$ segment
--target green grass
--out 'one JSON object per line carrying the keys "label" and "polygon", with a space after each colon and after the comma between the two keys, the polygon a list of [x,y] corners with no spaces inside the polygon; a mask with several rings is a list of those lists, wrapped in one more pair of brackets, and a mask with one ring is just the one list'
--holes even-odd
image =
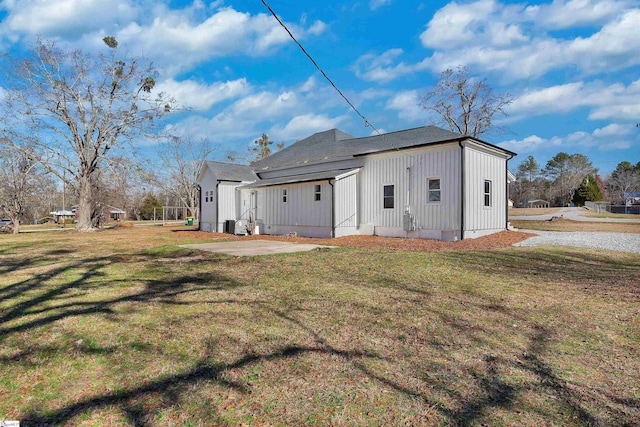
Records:
{"label": "green grass", "polygon": [[197,240],[163,227],[110,230],[97,233],[0,236],[0,419],[21,419],[25,425],[56,424],[91,425],[446,425],[632,425],[640,418],[640,318],[638,314],[640,255],[561,248],[515,248],[506,250],[430,253],[349,249],[245,258],[205,254],[175,246]]}

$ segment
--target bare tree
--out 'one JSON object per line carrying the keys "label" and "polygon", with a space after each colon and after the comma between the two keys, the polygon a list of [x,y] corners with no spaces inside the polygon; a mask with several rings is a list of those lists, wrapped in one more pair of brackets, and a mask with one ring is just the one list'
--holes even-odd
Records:
{"label": "bare tree", "polygon": [[197,179],[208,157],[216,148],[210,141],[206,140],[195,141],[189,138],[173,137],[161,146],[159,154],[162,165],[148,174],[148,181],[179,200],[190,212],[191,216],[197,216],[199,200],[199,191],[197,187]]}
{"label": "bare tree", "polygon": [[509,94],[495,94],[485,80],[470,76],[467,67],[460,66],[455,70],[448,69],[440,74],[440,79],[434,89],[421,98],[420,106],[429,112],[432,117],[432,124],[448,126],[451,131],[477,138],[490,131],[504,133],[506,128],[495,124],[494,119],[501,116],[507,117],[505,108],[513,102],[514,98]]}
{"label": "bare tree", "polygon": [[626,204],[626,195],[632,192],[640,191],[640,162],[635,166],[626,160],[618,164],[616,168],[606,180],[606,185],[612,196],[616,198],[615,202]]}
{"label": "bare tree", "polygon": [[54,42],[38,41],[30,58],[22,60],[7,58],[4,68],[7,82],[7,116],[0,132],[19,147],[32,144],[42,153],[41,161],[48,169],[61,178],[65,172],[72,184],[77,185],[79,194],[78,230],[94,230],[92,215],[97,212],[94,194],[99,181],[97,175],[112,150],[131,138],[149,135],[154,119],[174,109],[174,101],[161,94],[153,94],[157,72],[149,62],[139,57],[130,58],[118,50],[116,38],[106,36],[103,40],[109,50],[95,54],[88,54],[78,50],[68,51],[59,49]]}
{"label": "bare tree", "polygon": [[4,217],[8,217],[13,223],[12,233],[17,234],[19,230],[20,221],[25,214],[29,198],[37,189],[35,182],[35,170],[39,164],[34,155],[30,155],[27,150],[16,150],[8,144],[6,140],[0,140],[0,214]]}
{"label": "bare tree", "polygon": [[574,154],[570,155],[564,152],[560,152],[547,162],[542,172],[546,177],[552,181],[552,190],[556,200],[556,205],[565,206],[572,200],[575,189],[580,185],[582,181],[587,175],[595,173],[597,171],[587,157],[581,154]]}

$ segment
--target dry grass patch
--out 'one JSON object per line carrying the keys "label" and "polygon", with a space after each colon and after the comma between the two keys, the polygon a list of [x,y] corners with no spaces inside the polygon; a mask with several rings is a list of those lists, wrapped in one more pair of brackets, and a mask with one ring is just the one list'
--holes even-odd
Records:
{"label": "dry grass patch", "polygon": [[637,374],[640,369],[640,320],[638,316],[640,255],[561,248],[526,248],[425,252],[359,248],[236,259],[232,257],[180,249],[174,245],[195,242],[194,233],[174,232],[166,228],[134,228],[83,234],[0,236],[0,417],[23,420],[23,425],[57,424],[88,425],[472,425],[630,425],[640,418],[640,393]]}
{"label": "dry grass patch", "polygon": [[509,216],[525,216],[546,215],[552,215],[557,213],[564,208],[558,207],[552,208],[510,208],[508,212]]}

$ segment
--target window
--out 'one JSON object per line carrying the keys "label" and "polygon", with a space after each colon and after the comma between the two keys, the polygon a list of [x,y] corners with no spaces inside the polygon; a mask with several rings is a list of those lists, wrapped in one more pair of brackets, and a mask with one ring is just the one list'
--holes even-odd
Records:
{"label": "window", "polygon": [[209,202],[209,196],[208,198],[209,194],[209,191],[206,191],[205,193],[206,197],[205,198],[205,202]]}
{"label": "window", "polygon": [[282,192],[282,202],[285,203],[287,202],[287,189],[283,189]]}
{"label": "window", "polygon": [[315,185],[315,190],[314,195],[315,201],[320,201],[321,199],[321,185]]}
{"label": "window", "polygon": [[487,207],[491,207],[491,188],[492,184],[490,180],[485,180],[484,183],[484,206]]}
{"label": "window", "polygon": [[428,181],[428,202],[430,203],[437,202],[441,202],[441,182],[439,178],[429,178]]}
{"label": "window", "polygon": [[383,189],[383,207],[386,209],[390,209],[394,208],[394,185],[385,185]]}

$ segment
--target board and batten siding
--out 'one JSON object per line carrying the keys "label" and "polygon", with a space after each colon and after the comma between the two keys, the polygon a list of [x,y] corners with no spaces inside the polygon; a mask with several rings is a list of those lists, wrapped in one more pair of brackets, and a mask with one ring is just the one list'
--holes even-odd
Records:
{"label": "board and batten siding", "polygon": [[[236,205],[237,207],[236,194],[236,187],[241,184],[237,182],[227,182],[221,181],[218,186],[218,210],[217,231],[221,233],[224,229],[224,222],[227,220],[236,220],[237,216]],[[214,208],[215,210],[215,203]]]}
{"label": "board and batten siding", "polygon": [[[460,238],[460,148],[456,143],[434,146],[368,156],[361,172],[360,215],[363,229],[373,226],[375,234],[383,236],[443,239]],[[441,202],[428,203],[428,178],[440,178],[441,194]],[[383,208],[383,189],[385,185],[394,185],[394,208],[388,209]],[[403,229],[403,218],[406,207],[416,218],[416,231],[408,232]]]}
{"label": "board and batten siding", "polygon": [[216,215],[215,193],[216,189],[216,184],[215,177],[211,171],[207,168],[201,187],[201,210],[200,214],[199,227],[201,231],[211,232],[215,231]]}
{"label": "board and batten siding", "polygon": [[[331,238],[331,224],[332,188],[326,180],[306,183],[286,184],[262,188],[258,188],[258,220],[264,224],[264,234],[282,235],[295,232],[302,236]],[[320,185],[321,191],[321,201],[315,201],[315,185]],[[283,201],[283,189],[287,189],[287,202]]]}
{"label": "board and batten siding", "polygon": [[[465,238],[473,238],[493,233],[505,229],[506,223],[506,159],[481,148],[470,145],[465,145],[465,165],[466,169],[465,178]],[[484,184],[485,180],[491,181],[491,206],[484,207]]]}
{"label": "board and batten siding", "polygon": [[334,185],[335,187],[334,191],[335,199],[334,206],[335,214],[334,218],[335,224],[334,237],[339,237],[349,235],[357,234],[359,221],[358,210],[358,173],[354,173],[350,175],[335,181]]}

